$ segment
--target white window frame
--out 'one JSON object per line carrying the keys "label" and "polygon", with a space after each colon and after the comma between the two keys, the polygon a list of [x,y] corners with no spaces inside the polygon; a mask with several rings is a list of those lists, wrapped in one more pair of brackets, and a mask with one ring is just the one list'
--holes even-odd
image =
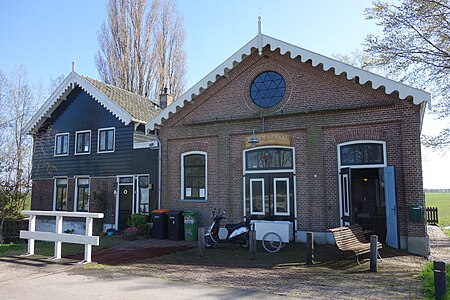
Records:
{"label": "white window frame", "polygon": [[[274,211],[274,215],[283,216],[290,216],[290,185],[289,178],[273,178],[273,187]],[[279,182],[285,182],[286,184],[287,198],[287,212],[278,212],[277,209],[277,196],[276,183]]]}
{"label": "white window frame", "polygon": [[[70,151],[70,145],[69,140],[70,142],[70,136],[69,132],[64,132],[66,133],[57,133],[55,134],[54,149],[54,156],[57,157],[64,156],[68,156]],[[67,136],[67,153],[65,154],[57,154],[57,140],[58,136]]]}
{"label": "white window frame", "polygon": [[[181,172],[180,176],[181,186],[181,201],[194,202],[207,202],[208,196],[208,159],[207,152],[201,151],[188,151],[190,152],[185,152],[181,154]],[[189,155],[193,155],[196,154],[203,155],[205,158],[205,199],[195,199],[191,198],[189,199],[185,199],[185,186],[184,179],[185,181],[184,174],[184,157]]]}
{"label": "white window frame", "polygon": [[74,188],[75,186],[74,197],[74,207],[73,211],[76,212],[78,211],[78,180],[81,179],[88,179],[89,185],[89,191],[87,208],[88,208],[86,212],[89,212],[89,208],[91,195],[91,178],[87,175],[81,175],[79,176],[75,176],[75,183]]}
{"label": "white window frame", "polygon": [[[273,146],[270,145],[266,146],[259,147],[253,148],[251,148],[243,150],[243,159],[242,163],[243,171],[243,175],[248,174],[269,173],[289,173],[291,172],[295,174],[296,167],[295,164],[295,149],[294,147],[282,146]],[[246,153],[254,150],[267,149],[269,148],[271,149],[275,148],[279,148],[292,150],[292,159],[293,164],[292,168],[280,169],[255,170],[246,170]]]}
{"label": "white window frame", "polygon": [[[344,168],[348,167],[353,169],[364,168],[381,168],[387,166],[386,143],[385,141],[373,140],[354,140],[356,141],[352,141],[338,144],[337,146],[338,160],[338,169]],[[353,144],[381,144],[383,148],[383,163],[379,164],[375,164],[353,165],[341,165],[341,147],[351,145]]]}
{"label": "white window frame", "polygon": [[[387,166],[387,158],[386,141],[376,140],[355,140],[351,141],[337,144],[337,156],[338,166],[337,171],[339,191],[338,190],[339,196],[339,204],[340,220],[341,226],[345,226],[343,219],[343,201],[342,197],[343,191],[342,192],[343,185],[340,173],[342,168],[358,169],[379,168],[383,168]],[[341,147],[353,144],[362,144],[360,143],[369,144],[382,144],[383,148],[383,164],[363,165],[341,165]],[[345,197],[348,197],[347,193]],[[344,200],[348,201],[348,198]]]}
{"label": "white window frame", "polygon": [[[111,153],[115,152],[115,141],[116,143],[115,134],[115,127],[108,127],[106,128],[100,128],[98,129],[97,144],[97,153],[101,154],[102,153]],[[110,131],[108,130],[113,130],[113,141],[114,139],[113,145],[113,149],[111,150],[100,151],[100,136],[101,138],[100,132],[103,131]]]}
{"label": "white window frame", "polygon": [[[264,178],[250,178],[250,214],[253,215],[265,215],[265,182]],[[262,193],[262,212],[255,212],[253,209],[253,182],[261,182]]]}
{"label": "white window frame", "polygon": [[[83,130],[81,131],[76,131],[75,134],[75,147],[74,154],[77,155],[87,155],[91,153],[91,148],[92,134],[91,130]],[[89,151],[87,152],[77,152],[78,133],[79,134],[81,133],[89,133],[90,138],[89,139]]]}
{"label": "white window frame", "polygon": [[[68,207],[68,195],[69,191],[68,187],[69,187],[68,177],[60,176],[59,177],[55,177],[53,178],[54,182],[53,187],[53,211],[57,211],[56,208],[57,200],[57,180],[60,179],[65,179],[67,180],[66,189],[67,189],[66,194],[66,210],[64,211],[67,211]],[[57,210],[60,211],[62,210]]]}
{"label": "white window frame", "polygon": [[[148,177],[149,181],[149,200],[148,204],[149,204],[150,207],[150,193],[151,192],[150,187],[151,183],[150,182],[150,174],[140,174],[136,175],[136,213],[141,213],[140,205],[141,199],[140,194],[140,190],[139,181],[140,177]],[[151,212],[149,207],[148,208],[148,212],[146,213],[150,214]]]}

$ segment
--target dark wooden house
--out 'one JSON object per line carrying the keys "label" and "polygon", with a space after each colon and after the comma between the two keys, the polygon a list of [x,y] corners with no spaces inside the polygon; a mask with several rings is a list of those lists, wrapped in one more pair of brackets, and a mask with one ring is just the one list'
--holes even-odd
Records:
{"label": "dark wooden house", "polygon": [[[144,135],[145,122],[160,111],[158,104],[148,99],[93,79],[78,74],[73,70],[34,116],[26,126],[27,132],[33,135],[34,141],[32,169],[32,210],[48,210],[105,212],[104,228],[123,228],[132,213],[147,213],[158,206],[158,141],[150,135]],[[63,228],[79,230],[81,225],[73,222],[66,222]],[[47,226],[46,221],[41,219],[37,226]]]}

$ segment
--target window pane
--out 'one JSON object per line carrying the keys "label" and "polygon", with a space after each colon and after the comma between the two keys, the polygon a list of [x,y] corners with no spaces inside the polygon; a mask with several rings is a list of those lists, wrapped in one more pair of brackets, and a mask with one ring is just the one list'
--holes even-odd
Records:
{"label": "window pane", "polygon": [[89,149],[90,145],[90,132],[84,132],[80,133],[77,133],[77,145],[76,147],[77,153],[87,153],[91,150]]}
{"label": "window pane", "polygon": [[246,170],[269,169],[292,169],[293,167],[292,149],[274,148],[269,149],[261,149],[249,151],[246,154]]}
{"label": "window pane", "polygon": [[119,183],[133,183],[133,177],[122,177],[120,178],[119,179]]}
{"label": "window pane", "polygon": [[84,136],[84,152],[89,152],[89,145],[90,135],[89,133],[85,133]]}
{"label": "window pane", "polygon": [[361,165],[382,164],[384,163],[383,150],[383,144],[377,143],[367,143],[363,144],[355,144],[343,146],[340,147],[341,159],[341,165]]}
{"label": "window pane", "polygon": [[104,131],[100,131],[100,151],[104,151],[106,148],[106,132]]}
{"label": "window pane", "polygon": [[64,154],[68,154],[68,134],[61,134],[55,136],[55,154],[58,155]]}
{"label": "window pane", "polygon": [[109,129],[105,130],[100,130],[99,133],[99,151],[113,151],[114,149],[114,130],[112,129]]}
{"label": "window pane", "polygon": [[109,130],[107,136],[107,149],[110,151],[112,151],[114,147],[114,132],[113,130]]}
{"label": "window pane", "polygon": [[79,178],[78,181],[78,186],[87,185],[89,185],[89,179],[87,178]]}
{"label": "window pane", "polygon": [[206,177],[206,171],[205,160],[206,156],[202,154],[193,154],[191,155],[186,155],[183,160],[184,164],[184,197],[187,198],[201,199],[205,199],[206,185],[205,187]]}
{"label": "window pane", "polygon": [[62,147],[62,152],[63,154],[67,154],[68,152],[68,135],[64,135],[63,137],[62,135],[63,140]]}
{"label": "window pane", "polygon": [[67,185],[67,179],[65,178],[58,178],[57,181],[57,185],[65,185],[63,186]]}
{"label": "window pane", "polygon": [[276,194],[275,195],[276,199],[276,203],[277,213],[288,213],[288,191],[287,186],[288,182],[283,180],[284,181],[275,181]]}
{"label": "window pane", "polygon": [[67,190],[67,178],[57,178],[56,181],[56,191],[55,195],[56,199],[55,200],[56,205],[56,210],[66,210]]}
{"label": "window pane", "polygon": [[252,209],[252,213],[262,213],[263,211],[263,202],[264,204],[263,197],[263,181],[251,181],[251,193]]}

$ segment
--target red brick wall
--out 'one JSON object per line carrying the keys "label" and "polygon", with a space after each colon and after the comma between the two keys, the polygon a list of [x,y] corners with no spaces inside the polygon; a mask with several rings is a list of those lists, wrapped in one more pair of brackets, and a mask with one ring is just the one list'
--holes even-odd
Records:
{"label": "red brick wall", "polygon": [[[102,178],[90,178],[90,187],[89,210],[91,212],[102,212],[105,214],[104,223],[113,224],[115,220],[116,195],[114,194],[114,190],[116,179],[115,177],[106,177]],[[42,180],[33,180],[31,208],[33,210],[53,210],[54,179],[46,179]],[[74,211],[75,183],[74,178],[69,178],[68,183],[67,211]],[[105,194],[105,206],[99,203],[97,195],[101,194]]]}
{"label": "red brick wall", "polygon": [[[420,106],[414,105],[410,99],[401,100],[396,93],[385,95],[383,87],[373,91],[370,84],[360,85],[354,80],[349,82],[344,75],[336,76],[332,71],[324,72],[319,65],[316,69],[310,65],[266,50],[263,58],[254,53],[242,61],[225,76],[221,78],[163,123],[160,132],[163,147],[162,176],[162,207],[169,208],[197,209],[201,211],[203,224],[210,223],[210,212],[213,207],[221,207],[227,210],[228,222],[242,219],[243,211],[242,154],[245,139],[251,134],[253,129],[257,131],[275,132],[282,131],[291,134],[295,148],[298,225],[299,230],[324,231],[339,224],[339,212],[337,144],[354,140],[376,140],[387,141],[387,165],[396,166],[400,232],[403,236],[425,236],[425,223],[411,224],[408,215],[409,205],[423,203],[420,143]],[[180,185],[181,153],[194,150],[208,152],[208,201],[204,203],[193,203],[180,201]],[[265,70],[273,70],[282,74],[286,81],[286,96],[280,104],[268,110],[264,110],[254,105],[249,96],[250,84],[257,75]]]}

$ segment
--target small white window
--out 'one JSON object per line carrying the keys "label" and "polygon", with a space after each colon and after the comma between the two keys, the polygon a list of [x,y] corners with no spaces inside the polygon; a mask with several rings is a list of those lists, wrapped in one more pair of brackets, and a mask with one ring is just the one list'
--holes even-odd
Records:
{"label": "small white window", "polygon": [[90,130],[87,130],[83,131],[77,131],[75,135],[75,154],[90,154],[91,140],[91,132]]}
{"label": "small white window", "polygon": [[55,135],[55,144],[54,155],[57,156],[67,156],[69,152],[69,133],[59,133]]}
{"label": "small white window", "polygon": [[97,152],[100,153],[114,152],[115,148],[115,128],[103,128],[98,130],[98,145]]}
{"label": "small white window", "polygon": [[262,178],[251,178],[250,181],[250,206],[251,214],[254,215],[265,215],[265,195],[264,186],[265,188],[264,179]]}
{"label": "small white window", "polygon": [[61,211],[66,211],[67,209],[67,196],[68,182],[67,178],[55,178],[54,195],[54,210]]}
{"label": "small white window", "polygon": [[149,205],[150,205],[150,188],[151,186],[149,180],[149,176],[147,175],[140,175],[142,176],[138,176],[138,191],[139,209],[139,213],[148,215],[149,213],[152,209]]}
{"label": "small white window", "polygon": [[184,200],[198,200],[203,201],[207,200],[207,153],[203,152],[193,151],[193,152],[182,153],[181,180],[181,198]]}
{"label": "small white window", "polygon": [[75,204],[75,211],[85,212],[89,211],[89,201],[90,193],[89,189],[90,185],[89,178],[87,177],[77,177],[76,179]]}
{"label": "small white window", "polygon": [[290,214],[290,199],[289,182],[289,178],[274,178],[274,201],[275,215],[285,216],[289,216]]}

